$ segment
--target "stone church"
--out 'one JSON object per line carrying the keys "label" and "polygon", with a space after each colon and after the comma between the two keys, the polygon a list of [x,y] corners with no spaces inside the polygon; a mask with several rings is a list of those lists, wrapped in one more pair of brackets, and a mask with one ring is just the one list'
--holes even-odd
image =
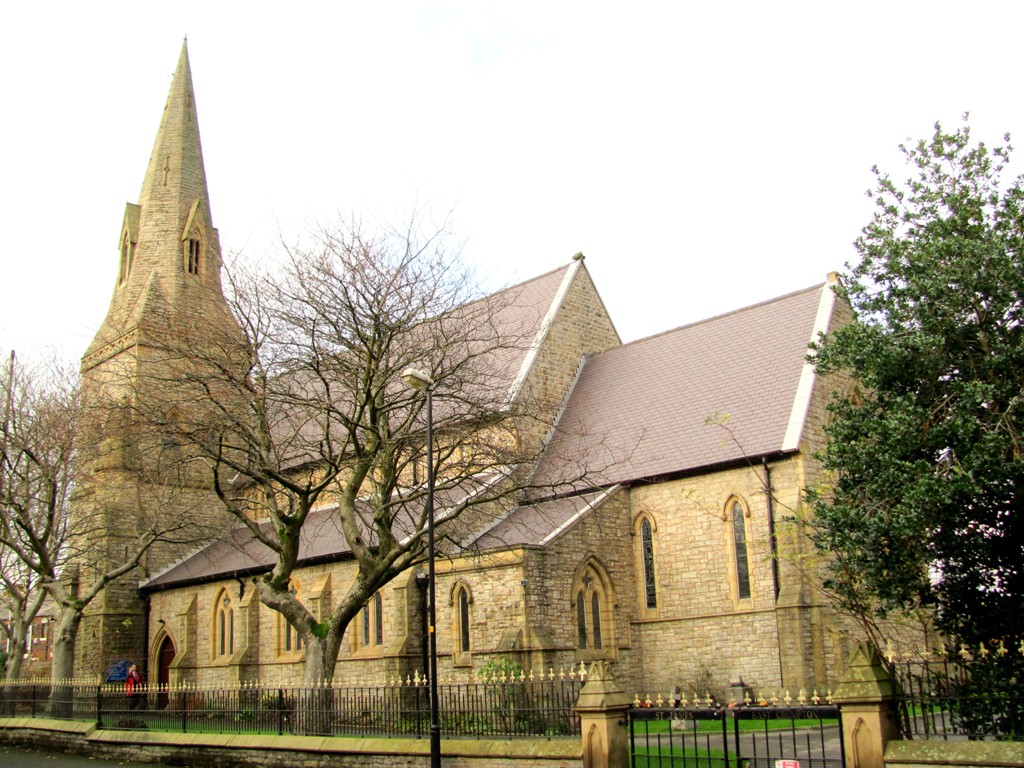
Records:
{"label": "stone church", "polygon": [[[624,345],[580,256],[568,264],[502,292],[531,341],[515,360],[513,388],[540,382],[556,394],[561,428],[551,436],[551,456],[598,455],[603,469],[590,487],[523,503],[447,552],[437,563],[437,638],[441,681],[472,680],[483,665],[507,659],[527,670],[565,669],[598,659],[610,660],[628,690],[666,694],[674,690],[722,692],[740,684],[757,690],[822,688],[837,679],[848,645],[825,598],[815,587],[812,548],[791,520],[803,511],[802,493],[821,479],[817,461],[830,387],[806,361],[808,343],[851,315],[834,293],[835,275],[815,286]],[[269,569],[273,554],[238,530],[188,554],[158,546],[148,555],[143,581],[134,573],[110,585],[81,628],[77,673],[102,672],[115,658],[140,660],[152,682],[228,684],[254,680],[277,684],[301,683],[304,648],[292,628],[261,601],[247,579]],[[107,317],[81,362],[85,392],[111,391],[162,362],[151,353],[168,328],[234,327],[221,288],[220,248],[207,189],[187,50],[183,47],[137,205],[128,204],[119,238],[119,272]],[[424,580],[412,569],[378,592],[348,629],[334,679],[374,685],[425,669]],[[159,478],[143,480],[129,449],[118,450],[115,422],[91,426],[111,433],[105,452],[85,462],[74,504],[103,516],[96,551],[114,554],[127,545],[126,524],[146,504],[160,504],[164,516],[186,507],[218,516],[217,499],[199,481],[164,501]],[[294,586],[308,603],[326,609],[332,586],[351,582],[355,567],[343,537],[322,509],[316,535],[304,541]],[[536,475],[558,471],[542,457]]]}

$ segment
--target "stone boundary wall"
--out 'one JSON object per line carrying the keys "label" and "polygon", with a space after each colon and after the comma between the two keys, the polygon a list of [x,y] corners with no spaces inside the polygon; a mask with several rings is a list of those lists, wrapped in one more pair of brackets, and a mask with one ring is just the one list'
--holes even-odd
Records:
{"label": "stone boundary wall", "polygon": [[[266,768],[406,768],[422,768],[429,763],[429,741],[425,739],[204,734],[109,730],[97,729],[93,723],[25,718],[0,718],[0,744],[60,750],[85,756],[187,765],[199,768],[232,768],[239,766]],[[446,768],[582,768],[582,746],[577,738],[566,739],[476,740],[442,739],[442,756]]]}
{"label": "stone boundary wall", "polygon": [[914,768],[956,766],[960,767],[975,766],[986,768],[1017,766],[1024,766],[1024,742],[991,742],[911,741],[901,740],[891,742],[886,746],[884,760],[886,768]]}

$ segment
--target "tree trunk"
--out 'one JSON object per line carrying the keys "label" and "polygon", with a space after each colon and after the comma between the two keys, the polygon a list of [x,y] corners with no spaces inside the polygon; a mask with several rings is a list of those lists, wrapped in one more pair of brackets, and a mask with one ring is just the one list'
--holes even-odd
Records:
{"label": "tree trunk", "polygon": [[[26,634],[24,622],[17,619],[11,630],[10,645],[11,651],[6,661],[5,670],[5,679],[9,684],[19,679],[24,657],[24,650],[26,646]],[[13,716],[15,712],[15,701],[17,689],[9,686],[5,690],[6,695],[4,699],[3,712],[5,716]]]}
{"label": "tree trunk", "polygon": [[81,611],[72,606],[62,606],[53,648],[52,671],[51,712],[53,717],[70,718],[73,712],[73,690],[71,683],[74,669],[76,636],[82,617]]}
{"label": "tree trunk", "polygon": [[14,625],[11,630],[10,646],[12,650],[6,661],[5,679],[9,682],[19,679],[25,653],[27,634],[27,628],[24,622],[20,619],[15,619]]}
{"label": "tree trunk", "polygon": [[334,719],[334,693],[331,686],[336,666],[341,637],[341,632],[333,634],[329,632],[327,637],[321,639],[310,635],[306,639],[306,657],[304,673],[305,683],[309,689],[304,697],[304,701],[296,707],[294,727],[295,732],[307,735],[332,735],[331,723]]}

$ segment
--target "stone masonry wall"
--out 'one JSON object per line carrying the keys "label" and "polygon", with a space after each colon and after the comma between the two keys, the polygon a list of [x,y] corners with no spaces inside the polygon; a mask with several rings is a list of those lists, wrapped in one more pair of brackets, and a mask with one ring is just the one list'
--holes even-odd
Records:
{"label": "stone masonry wall", "polygon": [[[599,659],[615,661],[616,676],[621,680],[631,679],[635,673],[633,657],[634,643],[630,628],[634,615],[634,595],[636,591],[629,539],[624,533],[629,525],[627,496],[623,490],[589,513],[542,549],[531,549],[526,552],[524,570],[527,587],[531,648],[537,661],[555,672]],[[577,648],[577,626],[574,599],[574,584],[581,569],[589,559],[595,560],[608,574],[612,591],[602,618],[603,649],[582,651]]]}
{"label": "stone masonry wall", "polygon": [[[648,515],[654,526],[657,608],[648,610],[639,591],[633,597],[638,615],[635,632],[642,662],[634,679],[642,689],[666,694],[688,682],[699,680],[721,692],[740,680],[756,687],[815,687],[840,668],[831,647],[822,638],[830,631],[819,615],[818,596],[809,588],[804,568],[808,544],[787,518],[801,512],[802,459],[798,457],[770,465],[778,552],[779,599],[776,603],[763,466],[753,465],[675,481],[635,487],[631,493],[632,516]],[[745,507],[751,598],[738,598],[732,523],[727,504],[734,497]],[[640,569],[639,534],[635,533],[635,568]]]}
{"label": "stone masonry wall", "polygon": [[524,396],[531,399],[541,413],[553,412],[562,404],[585,356],[619,346],[621,342],[587,271],[580,262],[572,282],[537,354],[524,385]]}

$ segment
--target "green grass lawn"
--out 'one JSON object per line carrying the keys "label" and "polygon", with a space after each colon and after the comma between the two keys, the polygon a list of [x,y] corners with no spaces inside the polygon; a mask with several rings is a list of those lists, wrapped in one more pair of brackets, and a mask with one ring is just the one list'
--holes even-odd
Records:
{"label": "green grass lawn", "polygon": [[[647,733],[652,734],[669,732],[672,721],[686,723],[685,733],[717,733],[722,731],[722,721],[709,719],[693,720],[680,718],[675,720],[669,719],[633,720],[632,726],[635,733],[640,734]],[[760,732],[766,730],[788,730],[792,728],[799,730],[815,728],[820,726],[838,725],[838,719],[832,718],[819,720],[815,719],[807,720],[782,718],[769,720],[749,719],[737,719],[740,732]],[[726,727],[728,732],[732,734],[734,726],[732,717],[726,716]]]}

